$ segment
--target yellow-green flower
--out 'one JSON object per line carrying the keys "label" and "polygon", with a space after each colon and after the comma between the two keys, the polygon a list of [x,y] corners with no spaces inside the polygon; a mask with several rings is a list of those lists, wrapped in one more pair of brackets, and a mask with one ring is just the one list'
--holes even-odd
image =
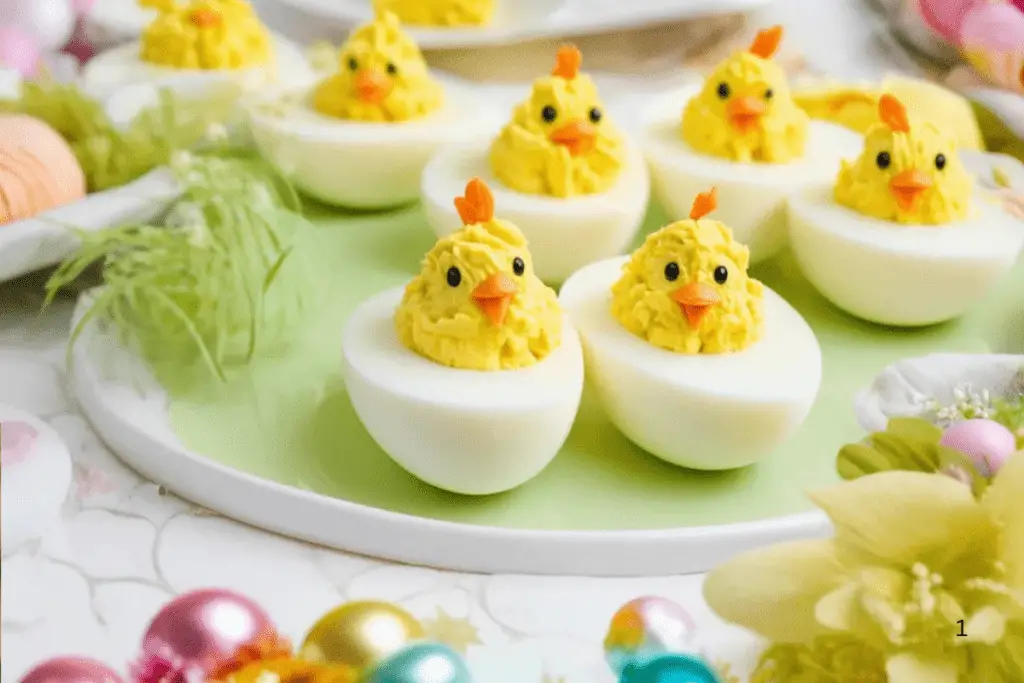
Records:
{"label": "yellow-green flower", "polygon": [[[964,484],[950,477],[919,472],[888,471],[859,478],[811,495],[814,502],[828,514],[835,528],[834,539],[785,543],[743,555],[708,576],[704,589],[707,602],[722,618],[746,627],[774,641],[803,646],[795,650],[813,659],[814,650],[840,636],[862,646],[859,656],[869,662],[874,652],[890,683],[1000,683],[1024,680],[1024,454],[1018,454],[1003,468],[979,501]],[[800,678],[793,675],[792,682],[858,679]]]}

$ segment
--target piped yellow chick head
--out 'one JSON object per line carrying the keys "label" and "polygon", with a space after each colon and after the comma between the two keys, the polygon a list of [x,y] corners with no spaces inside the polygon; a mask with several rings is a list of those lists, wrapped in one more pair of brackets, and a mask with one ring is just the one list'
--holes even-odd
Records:
{"label": "piped yellow chick head", "polygon": [[684,354],[713,354],[742,351],[760,339],[763,332],[763,284],[748,276],[749,249],[734,240],[731,230],[720,222],[705,218],[716,206],[716,190],[696,197],[689,219],[672,223],[650,235],[624,266],[622,276],[612,287],[612,314],[626,329],[657,347]]}
{"label": "piped yellow chick head", "polygon": [[941,224],[968,218],[973,181],[959,159],[955,141],[931,123],[912,120],[901,102],[890,93],[880,96],[878,107],[880,120],[866,135],[864,150],[854,162],[844,162],[838,176],[834,190],[835,201],[864,215],[900,223],[925,224]]}
{"label": "piped yellow chick head", "polygon": [[193,0],[180,4],[174,0],[138,0],[141,6],[157,9],[160,14],[144,29],[141,39],[141,60],[169,68],[215,70],[245,68],[264,65],[273,59],[271,35],[247,0]]}
{"label": "piped yellow chick head", "polygon": [[495,8],[495,0],[373,0],[374,7],[378,12],[393,11],[405,24],[423,26],[445,26],[449,27],[486,25],[491,21]]}
{"label": "piped yellow chick head", "polygon": [[468,183],[464,196],[454,200],[465,227],[438,241],[426,255],[420,273],[408,285],[396,315],[396,327],[400,341],[408,348],[440,364],[462,369],[501,370],[525,367],[541,360],[560,345],[563,314],[554,291],[542,283],[534,273],[525,237],[514,224],[494,217],[493,196],[484,182],[476,178]]}
{"label": "piped yellow chick head", "polygon": [[781,25],[761,31],[747,50],[736,53],[719,64],[706,80],[701,90],[684,108],[681,129],[684,140],[696,151],[737,161],[783,163],[804,156],[809,118],[794,102],[784,70],[772,59],[781,41],[783,33]]}
{"label": "piped yellow chick head", "polygon": [[322,114],[338,118],[379,122],[401,122],[423,117],[439,109],[443,102],[443,90],[431,75],[419,46],[405,33],[394,13],[384,12],[371,22],[356,29],[340,49],[338,71],[321,82],[314,92],[313,107]]}
{"label": "piped yellow chick head", "polygon": [[530,97],[515,108],[512,118],[492,144],[490,154],[492,170],[500,181],[515,191],[558,197],[591,194],[606,191],[616,182],[623,167],[625,155],[625,144],[622,136],[605,111],[596,86],[590,77],[580,71],[583,56],[575,46],[567,45],[559,50],[552,75],[535,80]]}

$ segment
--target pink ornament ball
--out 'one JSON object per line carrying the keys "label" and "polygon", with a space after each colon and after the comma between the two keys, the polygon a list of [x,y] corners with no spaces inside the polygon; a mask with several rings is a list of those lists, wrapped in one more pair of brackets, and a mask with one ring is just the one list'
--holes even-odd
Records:
{"label": "pink ornament ball", "polygon": [[136,682],[203,679],[208,674],[232,660],[245,648],[265,639],[277,638],[277,631],[266,612],[249,598],[229,590],[219,589],[203,589],[181,595],[163,607],[150,624],[143,638],[140,657],[133,666],[132,677]]}
{"label": "pink ornament ball", "polygon": [[955,44],[958,39],[960,27],[965,17],[974,6],[986,0],[915,0],[921,17],[930,28],[947,41]]}
{"label": "pink ornament ball", "polygon": [[20,679],[20,683],[124,683],[122,677],[107,665],[92,659],[81,657],[66,656],[52,659],[42,662],[33,668]]}
{"label": "pink ornament ball", "polygon": [[956,450],[969,456],[981,475],[988,477],[994,476],[1006,462],[1017,450],[1015,436],[1008,428],[997,422],[985,419],[974,419],[957,423],[946,429],[940,441],[940,445]]}
{"label": "pink ornament ball", "polygon": [[14,70],[24,78],[31,78],[37,75],[41,60],[38,44],[32,36],[18,28],[11,26],[0,26],[0,67],[4,67]]}

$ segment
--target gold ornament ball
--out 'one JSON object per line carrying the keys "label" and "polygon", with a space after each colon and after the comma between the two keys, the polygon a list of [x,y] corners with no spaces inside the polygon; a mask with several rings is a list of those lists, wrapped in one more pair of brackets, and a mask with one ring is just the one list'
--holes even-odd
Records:
{"label": "gold ornament ball", "polygon": [[302,659],[335,664],[343,664],[362,671],[374,666],[388,656],[403,648],[411,642],[425,637],[423,627],[411,614],[393,604],[375,601],[359,601],[344,604],[324,615],[312,628],[307,635],[300,651]]}

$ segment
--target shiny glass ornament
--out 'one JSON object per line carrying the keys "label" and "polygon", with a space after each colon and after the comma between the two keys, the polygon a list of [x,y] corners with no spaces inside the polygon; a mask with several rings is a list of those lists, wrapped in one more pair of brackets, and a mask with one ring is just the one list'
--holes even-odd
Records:
{"label": "shiny glass ornament", "polygon": [[612,618],[604,643],[605,654],[610,667],[617,674],[621,672],[628,661],[642,656],[667,652],[684,652],[694,627],[693,619],[682,607],[668,599],[654,596],[646,596],[632,600],[621,607]]}
{"label": "shiny glass ornament", "polygon": [[344,604],[324,615],[310,630],[300,649],[300,656],[307,660],[348,665],[360,670],[369,669],[412,642],[425,636],[423,627],[415,618],[403,609],[394,604],[376,601],[359,601]]}
{"label": "shiny glass ornament", "polygon": [[388,657],[369,673],[365,683],[472,683],[471,675],[462,657],[448,646],[432,642],[421,642],[412,644]]}
{"label": "shiny glass ornament", "polygon": [[698,656],[679,653],[661,653],[642,657],[626,664],[619,678],[619,683],[721,683],[721,679],[715,669]]}

